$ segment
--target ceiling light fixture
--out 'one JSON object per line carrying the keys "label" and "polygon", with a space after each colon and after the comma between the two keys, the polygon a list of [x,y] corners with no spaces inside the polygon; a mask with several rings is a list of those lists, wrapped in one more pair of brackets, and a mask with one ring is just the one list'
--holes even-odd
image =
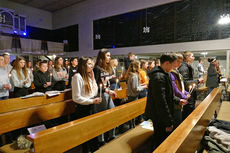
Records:
{"label": "ceiling light fixture", "polygon": [[222,16],[221,14],[219,21],[218,19],[218,24],[222,25],[229,24],[230,22],[230,15],[228,14],[223,14]]}

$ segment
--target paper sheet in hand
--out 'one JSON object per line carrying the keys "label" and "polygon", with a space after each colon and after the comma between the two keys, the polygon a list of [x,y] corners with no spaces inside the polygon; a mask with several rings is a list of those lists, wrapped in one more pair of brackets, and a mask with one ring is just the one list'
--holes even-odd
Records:
{"label": "paper sheet in hand", "polygon": [[44,124],[37,126],[36,126],[29,128],[26,129],[28,130],[30,134],[33,134],[41,131],[46,129],[45,125]]}
{"label": "paper sheet in hand", "polygon": [[153,130],[154,129],[153,126],[152,122],[148,121],[145,121],[140,124],[142,128],[149,129],[149,130]]}

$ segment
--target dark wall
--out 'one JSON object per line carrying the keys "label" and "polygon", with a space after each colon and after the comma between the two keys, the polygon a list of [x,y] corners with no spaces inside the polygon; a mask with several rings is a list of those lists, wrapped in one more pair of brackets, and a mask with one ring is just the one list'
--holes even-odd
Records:
{"label": "dark wall", "polygon": [[77,51],[79,50],[78,39],[78,25],[72,25],[74,26],[70,26],[59,29],[53,30],[49,30],[35,27],[27,26],[27,31],[28,35],[27,37],[31,39],[36,39],[50,41],[59,42],[63,42],[63,40],[68,40],[68,43],[67,50],[64,51],[67,52]]}
{"label": "dark wall", "polygon": [[[230,37],[230,26],[228,25],[222,26],[217,24],[219,18],[221,14],[226,13],[230,13],[230,0],[185,0],[177,2],[168,4],[127,13],[115,16],[105,18],[93,21],[94,37],[94,49],[106,48],[138,46],[171,43],[194,41],[209,40],[222,39]],[[143,31],[144,25],[150,27],[150,32],[145,34]],[[100,39],[96,38],[96,34],[100,35]]]}

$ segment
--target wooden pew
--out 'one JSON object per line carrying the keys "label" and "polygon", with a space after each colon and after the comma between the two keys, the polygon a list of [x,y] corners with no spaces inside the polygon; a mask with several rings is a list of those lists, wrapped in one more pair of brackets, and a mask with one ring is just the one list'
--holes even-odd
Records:
{"label": "wooden pew", "polygon": [[[71,94],[71,90],[66,92],[60,94],[60,95],[52,97],[45,96],[41,97],[33,97],[25,99],[18,98],[14,98],[6,100],[0,101],[0,134],[1,134],[15,130],[21,128],[42,122],[48,120],[63,116],[74,112],[75,110],[75,104],[72,100]],[[13,144],[9,144],[0,148],[0,152],[22,152],[26,150],[15,150],[12,148]],[[3,141],[4,143],[4,137],[2,137]]]}
{"label": "wooden pew", "polygon": [[212,118],[220,100],[221,94],[221,88],[215,88],[189,116],[183,122],[177,129],[175,129],[173,133],[153,152],[156,153],[176,153],[174,152],[181,153],[194,153],[198,147],[206,129],[211,119]]}
{"label": "wooden pew", "polygon": [[113,90],[116,92],[117,96],[117,97],[112,96],[113,101],[115,99],[123,99],[127,98],[127,88],[124,89],[118,90]]}
{"label": "wooden pew", "polygon": [[88,116],[84,118],[67,123],[58,126],[27,136],[27,138],[33,142],[35,151],[36,153],[45,152],[53,152],[57,153],[66,151],[83,143],[95,137],[128,121],[144,113],[146,104],[146,98],[143,98],[117,107],[99,113]]}
{"label": "wooden pew", "polygon": [[61,116],[65,114],[68,114],[74,111],[74,104],[71,99],[71,91],[67,91],[67,92],[59,94],[58,96],[50,97],[45,96],[41,97],[33,97],[25,99],[18,98],[14,98],[6,100],[0,101],[0,124],[1,122],[0,134],[1,134],[14,130],[34,124]]}
{"label": "wooden pew", "polygon": [[230,122],[230,102],[228,101],[223,101],[220,108],[217,118],[217,119],[226,121]]}
{"label": "wooden pew", "polygon": [[[48,129],[32,135],[27,136],[29,140],[33,141],[36,153],[45,152],[62,152],[66,151],[95,137],[141,114],[144,113],[146,102],[146,98],[141,99],[118,107],[74,121],[52,128]],[[205,99],[185,121],[168,137],[164,143],[157,148],[156,152],[194,152],[199,144],[202,137],[204,133],[205,129],[214,113],[216,107],[220,99],[222,89],[218,88],[213,90],[211,94]],[[126,143],[126,144],[119,143],[119,147],[117,143],[110,145],[122,152],[132,152],[135,147],[131,145],[141,145],[135,138],[131,137],[133,139],[127,139],[126,140],[127,136],[125,136],[119,140]],[[142,134],[146,137],[140,141],[143,142],[151,135],[153,131],[147,131]],[[108,151],[111,152],[110,148],[105,146],[98,150],[97,153]],[[131,131],[128,132],[130,136],[136,132],[132,133]],[[139,144],[132,143],[136,140]],[[116,139],[110,143],[117,142]],[[126,150],[121,151],[124,146]],[[135,127],[134,131],[139,131]],[[129,146],[127,148],[127,146],[127,142]],[[171,149],[167,149],[168,146]],[[118,152],[115,149],[114,152]]]}
{"label": "wooden pew", "polygon": [[75,110],[75,105],[73,101],[71,100],[66,100],[64,101],[51,103],[24,109],[3,113],[0,114],[0,124],[1,122],[0,134],[2,134],[8,132],[25,127],[31,125],[35,124],[48,120],[63,116],[74,112]]}
{"label": "wooden pew", "polygon": [[[12,98],[5,100],[0,101],[0,114],[2,113],[9,112],[22,109],[28,108],[41,105],[50,103],[63,101],[65,100],[72,99],[72,90],[65,92],[57,96],[49,97],[46,95],[39,97],[33,97],[24,99],[20,98]],[[0,122],[1,124],[1,120]]]}

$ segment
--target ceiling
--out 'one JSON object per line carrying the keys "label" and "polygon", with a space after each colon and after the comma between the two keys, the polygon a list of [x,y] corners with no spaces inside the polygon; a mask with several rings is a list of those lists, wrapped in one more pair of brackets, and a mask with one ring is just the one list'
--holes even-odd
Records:
{"label": "ceiling", "polygon": [[85,1],[87,0],[7,0],[10,1],[21,4],[33,7],[44,10],[52,12],[65,8],[70,6],[81,2]]}

